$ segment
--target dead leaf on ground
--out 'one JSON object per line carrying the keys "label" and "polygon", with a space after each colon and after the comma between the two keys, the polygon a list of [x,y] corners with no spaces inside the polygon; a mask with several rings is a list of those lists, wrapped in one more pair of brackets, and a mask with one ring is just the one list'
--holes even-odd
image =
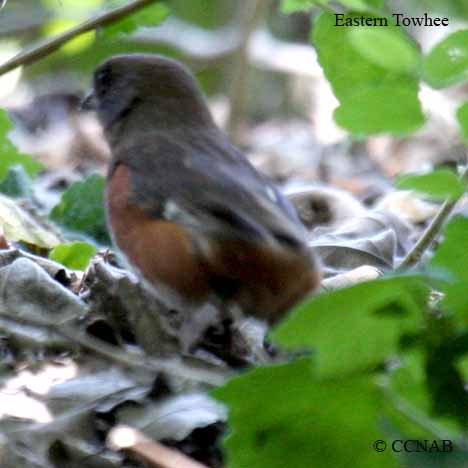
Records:
{"label": "dead leaf on ground", "polygon": [[47,249],[51,249],[60,243],[60,239],[49,230],[43,227],[28,213],[10,198],[0,195],[0,225],[3,229],[4,237],[9,241],[20,241],[29,244]]}
{"label": "dead leaf on ground", "polygon": [[[55,325],[75,320],[86,312],[86,305],[76,296],[58,282],[51,278],[42,268],[32,261],[26,258],[19,258],[12,263],[0,269],[0,328],[9,338],[10,345],[22,351],[32,348],[65,348],[70,346],[69,342],[51,331],[30,325],[28,319],[33,322],[38,321]],[[8,316],[12,317],[16,322],[9,320]]]}
{"label": "dead leaf on ground", "polygon": [[364,265],[368,265],[383,271],[390,271],[411,248],[413,231],[405,222],[389,213],[371,211],[365,217],[352,218],[338,227],[318,227],[312,231],[309,245],[321,258],[325,279],[349,271]]}

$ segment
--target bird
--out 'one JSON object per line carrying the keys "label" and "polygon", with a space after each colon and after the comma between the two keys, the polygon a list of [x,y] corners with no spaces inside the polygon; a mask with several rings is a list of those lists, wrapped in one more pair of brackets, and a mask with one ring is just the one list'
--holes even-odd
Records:
{"label": "bird", "polygon": [[92,89],[82,102],[82,109],[95,111],[111,151],[111,159],[106,180],[105,199],[107,221],[113,242],[130,266],[150,289],[169,306],[194,310],[210,302],[225,311],[240,310],[243,316],[253,317],[269,325],[277,323],[291,307],[317,289],[320,282],[320,266],[314,254],[307,246],[307,232],[292,206],[272,181],[257,171],[242,152],[214,122],[205,97],[190,70],[176,60],[157,54],[126,54],[109,57],[94,70]]}

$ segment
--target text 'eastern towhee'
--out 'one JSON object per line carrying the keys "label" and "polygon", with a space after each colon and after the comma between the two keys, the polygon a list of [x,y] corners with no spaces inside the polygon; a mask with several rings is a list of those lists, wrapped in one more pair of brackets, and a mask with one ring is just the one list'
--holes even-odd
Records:
{"label": "text 'eastern towhee'", "polygon": [[215,124],[202,94],[189,70],[176,61],[157,55],[132,54],[112,57],[98,67],[94,74],[94,89],[83,104],[84,108],[95,108],[110,146],[112,154],[106,189],[106,206],[109,226],[116,246],[121,250],[131,265],[166,302],[196,306],[212,301],[226,308],[233,306],[240,308],[244,313],[272,323],[278,320],[287,309],[317,287],[319,282],[318,266],[306,243],[306,232],[290,204],[270,181],[258,173],[241,152]]}

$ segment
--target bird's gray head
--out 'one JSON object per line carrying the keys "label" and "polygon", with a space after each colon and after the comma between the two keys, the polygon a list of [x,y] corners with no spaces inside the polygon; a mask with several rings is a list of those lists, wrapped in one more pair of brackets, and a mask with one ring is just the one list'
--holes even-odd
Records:
{"label": "bird's gray head", "polygon": [[82,103],[82,109],[96,110],[100,121],[108,137],[115,138],[124,129],[170,129],[178,127],[214,125],[203,96],[193,76],[187,68],[177,61],[159,55],[143,54],[115,55],[97,67],[94,73],[93,90]]}

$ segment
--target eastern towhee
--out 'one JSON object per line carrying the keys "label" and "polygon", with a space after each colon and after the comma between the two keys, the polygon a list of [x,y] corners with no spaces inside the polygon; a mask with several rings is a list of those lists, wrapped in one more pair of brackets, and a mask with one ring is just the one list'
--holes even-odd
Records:
{"label": "eastern towhee", "polygon": [[84,101],[83,107],[96,110],[112,153],[106,188],[106,206],[109,226],[115,243],[131,265],[162,299],[172,305],[200,306],[210,301],[227,310],[234,305],[244,313],[273,324],[293,305],[318,286],[320,277],[318,265],[306,242],[307,233],[291,205],[273,184],[258,172],[215,124],[202,94],[189,70],[177,61],[157,55],[132,54],[113,56],[95,69],[93,90]]}

